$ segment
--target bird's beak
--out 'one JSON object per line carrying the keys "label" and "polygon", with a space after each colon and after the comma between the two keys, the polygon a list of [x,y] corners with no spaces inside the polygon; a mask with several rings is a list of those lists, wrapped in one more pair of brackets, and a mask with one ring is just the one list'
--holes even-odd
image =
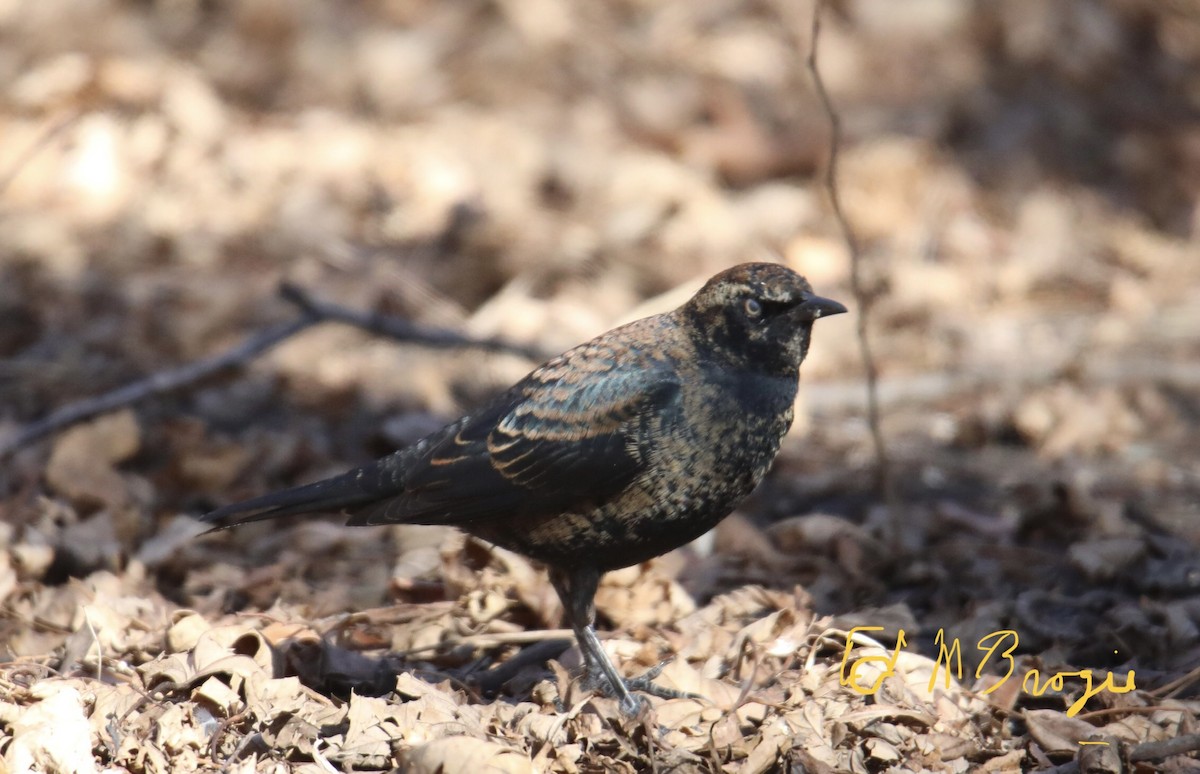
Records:
{"label": "bird's beak", "polygon": [[815,320],[822,317],[844,313],[848,311],[844,305],[834,300],[814,295],[808,295],[794,308],[793,315],[804,320]]}

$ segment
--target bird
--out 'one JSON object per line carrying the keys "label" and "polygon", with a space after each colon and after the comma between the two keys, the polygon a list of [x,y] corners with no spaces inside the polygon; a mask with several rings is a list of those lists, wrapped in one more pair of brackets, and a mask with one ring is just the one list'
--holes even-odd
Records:
{"label": "bird", "polygon": [[741,263],[715,275],[677,309],[620,326],[549,360],[482,408],[381,459],[333,477],[216,508],[200,518],[218,530],[255,521],[321,513],[344,513],[350,526],[397,524],[448,525],[544,564],[582,654],[585,686],[618,700],[621,711],[636,715],[647,702],[633,692],[669,697],[680,695],[646,678],[623,679],[601,645],[595,630],[595,595],[603,573],[641,563],[687,543],[711,529],[754,490],[769,469],[793,420],[800,368],[808,352],[814,321],[848,311],[842,303],[816,295],[806,278],[779,263]]}

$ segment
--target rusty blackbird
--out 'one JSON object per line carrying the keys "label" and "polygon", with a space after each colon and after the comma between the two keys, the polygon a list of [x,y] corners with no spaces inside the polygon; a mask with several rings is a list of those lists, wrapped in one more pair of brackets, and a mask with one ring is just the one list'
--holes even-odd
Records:
{"label": "rusty blackbird", "polygon": [[413,524],[450,525],[546,564],[583,655],[588,685],[618,699],[624,712],[636,712],[641,703],[629,691],[673,695],[646,679],[624,681],[604,651],[594,631],[594,595],[603,572],[633,565],[685,544],[712,528],[755,488],[771,464],[792,421],[800,366],[808,350],[814,320],[847,311],[840,303],[815,295],[804,277],[778,264],[751,262],[720,272],[680,308],[616,328],[545,363],[494,401],[407,448],[339,476],[222,507],[202,517],[221,528],[254,521],[321,512],[347,512],[349,525]]}

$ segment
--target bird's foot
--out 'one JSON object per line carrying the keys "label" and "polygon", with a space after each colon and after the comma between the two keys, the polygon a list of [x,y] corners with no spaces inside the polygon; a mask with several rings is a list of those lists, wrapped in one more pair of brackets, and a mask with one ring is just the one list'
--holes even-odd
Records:
{"label": "bird's foot", "polygon": [[618,699],[622,713],[628,716],[637,716],[649,705],[646,697],[634,695],[634,691],[665,699],[678,699],[682,698],[703,699],[701,695],[661,686],[653,682],[669,662],[665,660],[638,677],[620,680],[616,686],[602,670],[591,670],[585,675],[582,685],[585,689],[600,693],[610,698]]}
{"label": "bird's foot", "polygon": [[625,685],[628,690],[634,690],[664,699],[691,699],[704,700],[703,696],[689,692],[660,686],[653,682],[658,677],[670,660],[661,662],[638,677],[625,680]]}

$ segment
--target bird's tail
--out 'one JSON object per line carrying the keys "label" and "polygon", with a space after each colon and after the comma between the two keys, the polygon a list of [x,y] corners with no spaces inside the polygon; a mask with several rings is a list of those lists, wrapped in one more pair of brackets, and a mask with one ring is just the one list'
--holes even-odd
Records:
{"label": "bird's tail", "polygon": [[272,493],[221,507],[200,517],[202,521],[215,525],[210,532],[253,522],[306,514],[333,513],[374,502],[393,494],[397,485],[390,473],[390,467],[377,462],[328,479]]}

